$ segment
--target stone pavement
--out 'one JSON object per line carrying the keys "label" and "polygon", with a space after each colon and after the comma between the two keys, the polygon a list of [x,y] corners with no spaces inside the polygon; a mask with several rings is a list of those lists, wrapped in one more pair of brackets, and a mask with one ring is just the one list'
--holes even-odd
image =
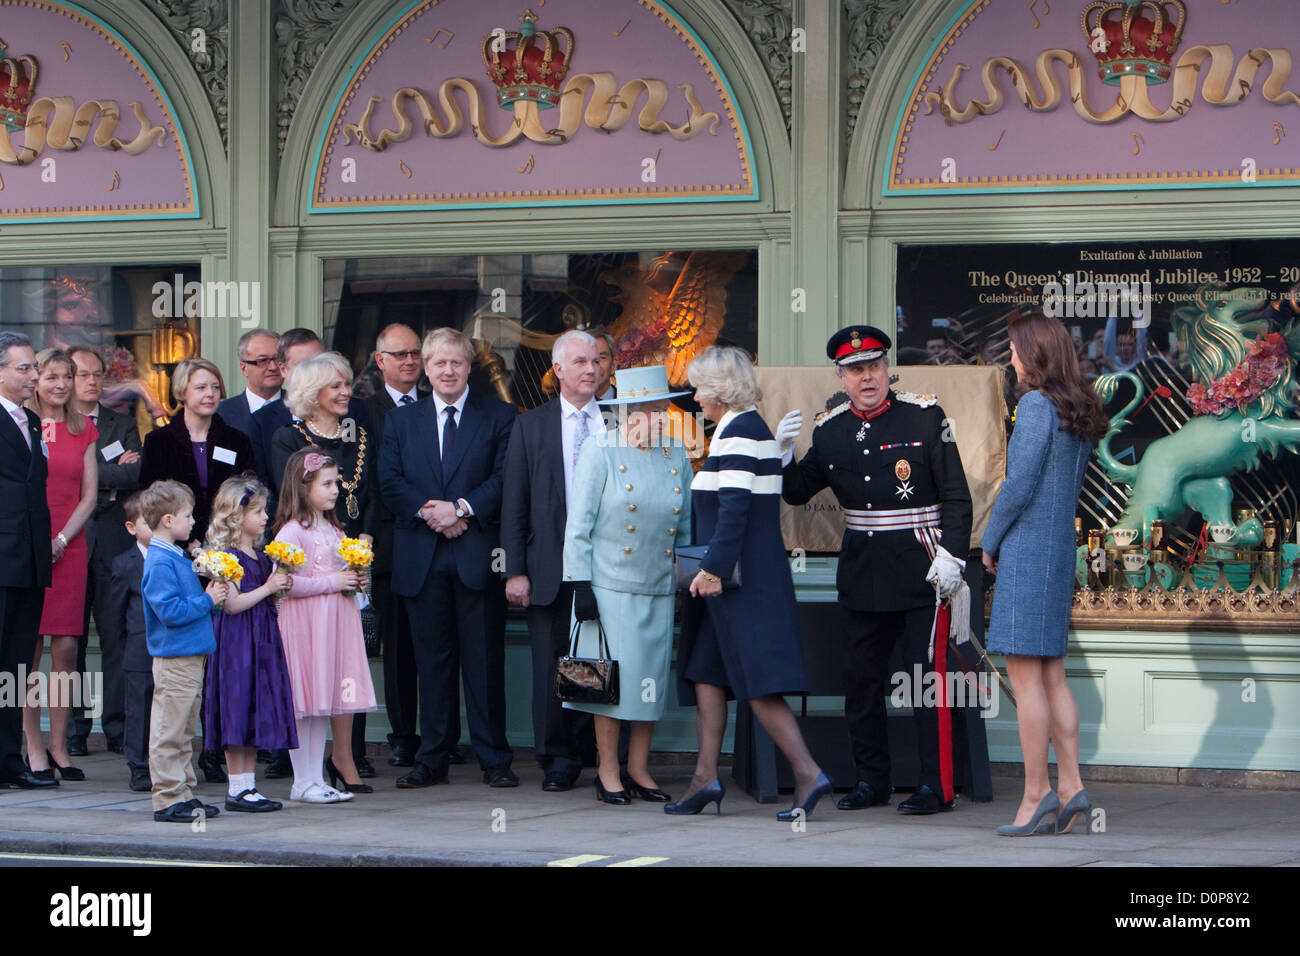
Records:
{"label": "stone pavement", "polygon": [[[1300,792],[1092,781],[1088,790],[1104,813],[1104,832],[1015,839],[997,837],[993,828],[1012,819],[1019,795],[1019,780],[995,776],[995,802],[978,804],[959,798],[956,811],[926,818],[900,816],[892,806],[845,813],[824,800],[801,833],[773,819],[783,804],[760,805],[728,780],[722,816],[668,817],[658,805],[606,806],[595,801],[590,770],[570,793],[543,793],[540,774],[528,751],[516,752],[519,789],[490,789],[482,784],[474,763],[451,767],[452,784],[419,790],[396,790],[396,770],[377,757],[376,792],[340,805],[315,806],[286,802],[284,811],[262,815],[222,813],[198,832],[187,826],[153,822],[149,795],[129,792],[123,758],[100,750],[77,760],[89,779],[44,792],[0,790],[0,851],[296,865],[430,865],[735,866],[739,865],[896,866],[1170,866],[1187,865],[1300,866]],[[669,764],[655,770],[658,783],[675,796],[683,791],[690,768]],[[261,781],[264,794],[287,801],[289,780]],[[223,786],[200,784],[200,795],[209,803],[222,803]]]}

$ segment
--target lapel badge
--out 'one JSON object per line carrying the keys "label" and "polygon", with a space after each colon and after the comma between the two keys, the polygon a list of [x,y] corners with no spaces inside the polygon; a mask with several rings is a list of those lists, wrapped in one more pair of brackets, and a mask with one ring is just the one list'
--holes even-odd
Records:
{"label": "lapel badge", "polygon": [[899,481],[907,481],[911,475],[911,469],[910,462],[906,459],[899,459],[895,464],[894,468],[895,474]]}

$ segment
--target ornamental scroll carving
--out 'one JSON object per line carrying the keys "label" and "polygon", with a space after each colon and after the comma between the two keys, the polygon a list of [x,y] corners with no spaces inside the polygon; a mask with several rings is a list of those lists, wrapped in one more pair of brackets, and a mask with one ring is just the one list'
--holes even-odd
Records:
{"label": "ornamental scroll carving", "polygon": [[867,89],[881,55],[904,15],[914,5],[912,0],[844,0],[844,30],[847,37],[847,64],[845,132],[846,141],[851,140]]}
{"label": "ornamental scroll carving", "polygon": [[792,98],[792,0],[725,0],[726,5],[741,24],[746,34],[755,47],[777,94],[788,134],[791,128]]}
{"label": "ornamental scroll carving", "polygon": [[306,83],[326,46],[337,32],[337,23],[357,6],[358,0],[280,0],[275,28],[279,73],[279,88],[277,92],[277,155],[282,156],[289,127]]}
{"label": "ornamental scroll carving", "polygon": [[189,57],[213,109],[224,144],[228,146],[228,41],[229,23],[228,0],[145,0],[146,4],[174,35]]}

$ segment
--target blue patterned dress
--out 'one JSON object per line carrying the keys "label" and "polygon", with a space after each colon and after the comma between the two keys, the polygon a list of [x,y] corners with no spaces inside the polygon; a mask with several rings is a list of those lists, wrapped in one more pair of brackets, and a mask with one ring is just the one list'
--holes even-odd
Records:
{"label": "blue patterned dress", "polygon": [[1075,576],[1076,551],[1074,521],[1083,478],[1094,445],[1061,429],[1057,411],[1049,399],[1036,390],[1025,394],[1016,407],[1015,426],[1008,448],[1007,478],[1001,489],[982,542],[983,551],[999,560],[987,650],[998,653],[1049,657],[1065,657]]}

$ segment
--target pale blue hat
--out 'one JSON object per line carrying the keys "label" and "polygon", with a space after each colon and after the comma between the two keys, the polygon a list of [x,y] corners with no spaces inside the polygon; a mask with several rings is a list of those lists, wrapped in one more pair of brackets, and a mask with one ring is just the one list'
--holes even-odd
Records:
{"label": "pale blue hat", "polygon": [[616,383],[617,396],[611,399],[599,401],[601,405],[628,405],[669,399],[690,394],[689,391],[671,391],[665,365],[620,369],[616,373]]}

